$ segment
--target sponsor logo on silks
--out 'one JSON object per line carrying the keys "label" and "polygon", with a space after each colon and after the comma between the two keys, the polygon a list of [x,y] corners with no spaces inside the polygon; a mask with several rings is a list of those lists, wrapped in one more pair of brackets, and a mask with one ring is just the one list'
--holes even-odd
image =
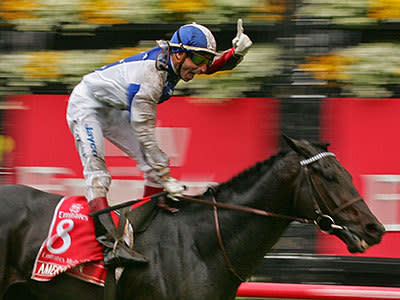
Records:
{"label": "sponsor logo on silks", "polygon": [[78,214],[83,207],[83,205],[79,203],[73,203],[70,208],[69,210],[73,213]]}
{"label": "sponsor logo on silks", "polygon": [[87,215],[80,213],[81,209],[83,209],[83,205],[82,205],[78,203],[73,203],[69,209],[69,212],[64,211],[60,210],[58,213],[58,217],[61,219],[75,219],[83,221],[89,221],[89,219]]}
{"label": "sponsor logo on silks", "polygon": [[88,222],[89,220],[88,216],[80,213],[67,212],[63,211],[59,211],[58,216],[61,219],[75,219]]}
{"label": "sponsor logo on silks", "polygon": [[90,143],[91,151],[93,155],[97,157],[98,155],[98,154],[94,138],[93,130],[92,126],[91,128],[88,124],[85,124],[86,131],[88,136],[87,139]]}
{"label": "sponsor logo on silks", "polygon": [[37,272],[37,274],[41,275],[50,276],[55,276],[65,271],[68,267],[55,264],[47,263],[42,263],[39,268]]}

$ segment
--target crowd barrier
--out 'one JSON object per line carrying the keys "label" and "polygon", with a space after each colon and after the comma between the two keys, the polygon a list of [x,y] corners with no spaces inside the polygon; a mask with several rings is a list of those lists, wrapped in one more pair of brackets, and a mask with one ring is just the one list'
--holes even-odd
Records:
{"label": "crowd barrier", "polygon": [[296,299],[302,299],[339,300],[362,300],[385,299],[400,299],[400,288],[384,287],[358,286],[330,285],[298,284],[275,283],[245,282],[238,288],[237,297],[260,298],[273,298]]}

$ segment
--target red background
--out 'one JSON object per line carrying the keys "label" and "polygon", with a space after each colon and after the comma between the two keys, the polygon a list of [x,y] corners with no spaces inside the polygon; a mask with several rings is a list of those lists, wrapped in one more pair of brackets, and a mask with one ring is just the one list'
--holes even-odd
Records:
{"label": "red background", "polygon": [[[400,136],[399,131],[400,99],[368,99],[348,98],[344,99],[332,98],[323,101],[321,107],[321,140],[331,142],[330,151],[334,152],[344,167],[352,174],[354,183],[362,196],[366,190],[361,181],[361,175],[374,174],[400,174]],[[381,243],[370,248],[363,256],[400,257],[400,232],[391,231],[386,233]],[[336,238],[325,235],[320,235],[319,252],[325,254],[350,255],[343,243]]]}
{"label": "red background", "polygon": [[[176,176],[198,177],[211,171],[215,172],[215,181],[223,181],[227,179],[258,161],[266,159],[277,151],[279,134],[277,127],[278,122],[277,118],[278,104],[275,99],[258,98],[232,99],[223,103],[205,103],[200,99],[173,97],[171,100],[158,106],[158,126],[165,127],[190,128],[190,136],[185,153],[184,165],[173,167],[172,173]],[[8,97],[9,103],[20,103],[26,108],[22,110],[9,110],[6,119],[6,132],[16,141],[16,147],[12,157],[14,166],[37,166],[66,167],[72,169],[76,177],[82,177],[82,167],[74,143],[73,138],[68,128],[65,118],[68,96],[62,95],[25,95]],[[105,157],[109,166],[135,165],[134,161],[127,157]]]}
{"label": "red background", "polygon": [[[183,154],[184,158],[182,164],[172,167],[173,175],[179,178],[193,178],[197,181],[210,180],[209,174],[214,174],[213,181],[224,181],[258,161],[268,157],[277,151],[279,140],[279,105],[276,99],[263,98],[229,99],[222,103],[205,102],[201,99],[175,97],[158,107],[158,126],[165,128],[182,128],[191,129]],[[399,125],[400,101],[396,99],[326,99],[321,102],[321,140],[331,142],[330,150],[336,153],[339,160],[353,176],[355,184],[361,195],[365,192],[360,176],[368,174],[400,174],[400,154]],[[68,96],[62,95],[25,95],[8,97],[9,103],[24,105],[24,110],[8,110],[5,124],[8,135],[12,136],[17,146],[7,161],[14,166],[66,167],[73,171],[73,177],[82,178],[82,168],[70,133],[65,120],[65,114]],[[373,247],[366,252],[365,256],[400,257],[400,232],[387,232],[382,243]],[[337,238],[318,233],[317,251],[322,254],[343,255],[350,255],[343,244]],[[123,156],[107,156],[108,167],[119,166],[135,166],[134,160]],[[137,179],[138,175],[133,174],[121,179]]]}

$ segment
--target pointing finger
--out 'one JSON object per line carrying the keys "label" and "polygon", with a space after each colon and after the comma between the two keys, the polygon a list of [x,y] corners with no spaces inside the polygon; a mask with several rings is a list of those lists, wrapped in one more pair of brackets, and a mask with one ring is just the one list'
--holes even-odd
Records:
{"label": "pointing finger", "polygon": [[242,34],[244,30],[243,27],[243,23],[241,18],[239,18],[237,22],[237,37],[238,37]]}

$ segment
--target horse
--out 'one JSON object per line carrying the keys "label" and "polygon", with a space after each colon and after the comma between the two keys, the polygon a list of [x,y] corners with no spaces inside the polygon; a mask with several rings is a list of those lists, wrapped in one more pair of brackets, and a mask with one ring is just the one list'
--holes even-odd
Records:
{"label": "horse", "polygon": [[[117,299],[124,300],[186,300],[190,299],[205,300],[223,300],[234,299],[239,285],[254,272],[266,253],[271,249],[292,221],[301,221],[313,223],[321,229],[336,236],[344,242],[350,252],[363,252],[369,247],[380,242],[385,231],[383,226],[372,213],[353,185],[351,175],[339,162],[333,153],[328,151],[328,144],[293,139],[285,136],[288,147],[267,159],[254,165],[228,180],[210,188],[203,194],[187,198],[213,204],[190,203],[185,201],[185,196],[178,202],[171,201],[180,212],[172,214],[164,210],[159,210],[145,231],[135,235],[135,249],[150,259],[147,264],[126,265],[116,287]],[[35,257],[47,233],[54,209],[62,196],[48,193],[25,186],[9,185],[0,187],[0,300],[44,300],[49,299],[72,300],[78,297],[87,300],[105,299],[103,287],[85,282],[64,274],[46,282],[35,281],[30,278]]]}

